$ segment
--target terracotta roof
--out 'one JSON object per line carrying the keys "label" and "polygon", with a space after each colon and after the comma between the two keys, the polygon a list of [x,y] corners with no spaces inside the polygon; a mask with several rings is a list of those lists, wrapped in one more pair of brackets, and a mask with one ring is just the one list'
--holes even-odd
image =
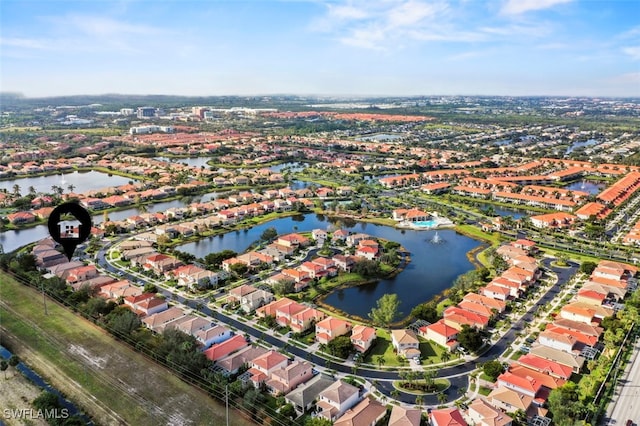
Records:
{"label": "terracotta roof", "polygon": [[430,418],[432,422],[435,426],[467,426],[466,422],[463,418],[460,412],[457,408],[447,408],[443,409],[438,409],[432,410],[430,414]]}

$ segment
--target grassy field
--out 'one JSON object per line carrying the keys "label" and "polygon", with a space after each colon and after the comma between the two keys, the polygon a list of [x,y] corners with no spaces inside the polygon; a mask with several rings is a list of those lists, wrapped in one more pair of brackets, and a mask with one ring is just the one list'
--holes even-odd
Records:
{"label": "grassy field", "polygon": [[[16,282],[6,275],[0,274],[0,324],[3,339],[9,344],[12,350],[95,419],[97,424],[131,424],[142,425],[175,424],[214,425],[224,423],[224,408],[205,394],[180,380],[167,370],[115,340],[100,328],[52,302],[47,303],[48,315],[44,315],[42,300],[38,293]],[[241,426],[251,425],[239,413],[233,413],[230,424]]]}

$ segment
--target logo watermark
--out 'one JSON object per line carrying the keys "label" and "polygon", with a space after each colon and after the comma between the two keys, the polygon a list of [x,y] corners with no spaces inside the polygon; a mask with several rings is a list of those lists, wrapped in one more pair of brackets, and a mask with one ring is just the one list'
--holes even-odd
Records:
{"label": "logo watermark", "polygon": [[41,419],[45,420],[52,419],[66,419],[70,417],[69,411],[67,408],[57,409],[47,409],[45,410],[29,408],[19,408],[17,409],[3,409],[2,413],[5,419]]}

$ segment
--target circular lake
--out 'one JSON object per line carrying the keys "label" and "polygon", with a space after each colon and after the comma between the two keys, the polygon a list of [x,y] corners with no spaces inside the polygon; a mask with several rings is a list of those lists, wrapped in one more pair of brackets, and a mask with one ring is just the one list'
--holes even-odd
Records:
{"label": "circular lake", "polygon": [[424,231],[401,230],[391,227],[361,222],[339,220],[335,222],[329,222],[328,218],[322,215],[309,214],[304,216],[299,216],[280,219],[256,226],[249,230],[229,233],[223,236],[212,237],[177,247],[177,249],[193,254],[197,257],[203,257],[210,253],[228,249],[241,253],[257,240],[265,229],[273,226],[279,234],[294,232],[310,231],[316,228],[327,229],[330,225],[334,229],[341,228],[356,232],[360,232],[401,243],[411,254],[411,261],[404,270],[393,279],[383,280],[370,284],[337,290],[329,294],[324,301],[328,304],[349,314],[366,318],[371,309],[384,293],[396,293],[401,301],[400,310],[405,317],[417,305],[429,300],[452,285],[456,277],[475,268],[465,255],[471,250],[479,246],[480,242],[450,230],[437,230],[442,242],[438,244],[430,242],[436,231]]}

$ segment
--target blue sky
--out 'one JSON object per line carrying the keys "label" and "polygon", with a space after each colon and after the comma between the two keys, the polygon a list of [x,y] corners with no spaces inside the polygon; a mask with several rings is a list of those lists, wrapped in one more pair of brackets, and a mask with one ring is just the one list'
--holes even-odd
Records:
{"label": "blue sky", "polygon": [[138,0],[110,1],[0,0],[0,91],[18,91],[30,97],[103,93],[205,95],[313,94],[318,95],[501,95],[640,96],[640,0],[354,0],[350,1],[200,0]]}

